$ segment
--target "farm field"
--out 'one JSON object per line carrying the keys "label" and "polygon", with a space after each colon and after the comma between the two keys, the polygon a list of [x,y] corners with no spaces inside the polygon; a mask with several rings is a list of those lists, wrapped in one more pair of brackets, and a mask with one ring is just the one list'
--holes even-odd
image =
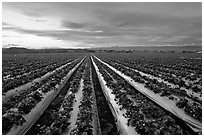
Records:
{"label": "farm field", "polygon": [[103,135],[193,135],[202,134],[202,54],[194,53],[168,53],[144,51],[138,52],[137,51],[130,53],[108,53],[104,52],[80,53],[50,53],[22,54],[2,54],[2,133],[6,135]]}

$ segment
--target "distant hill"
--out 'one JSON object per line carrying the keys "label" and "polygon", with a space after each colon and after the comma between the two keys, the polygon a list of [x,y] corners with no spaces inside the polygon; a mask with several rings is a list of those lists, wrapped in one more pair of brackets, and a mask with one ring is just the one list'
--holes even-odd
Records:
{"label": "distant hill", "polygon": [[12,47],[8,48],[2,48],[2,54],[17,54],[32,53],[60,53],[75,52],[94,52],[93,50],[89,49],[31,49],[16,47]]}
{"label": "distant hill", "polygon": [[202,46],[147,46],[123,47],[116,46],[114,47],[102,47],[98,48],[80,49],[30,49],[19,47],[2,48],[2,53],[5,54],[15,54],[32,53],[59,53],[76,52],[96,52],[100,51],[117,52],[142,51],[150,51],[167,52],[191,52],[202,53]]}
{"label": "distant hill", "polygon": [[136,46],[122,47],[117,46],[113,47],[107,47],[91,48],[94,50],[106,50],[121,51],[130,51],[128,50],[134,51],[132,50],[141,51],[146,51],[144,50],[149,51],[170,51],[181,52],[185,51],[194,52],[202,51],[202,46]]}
{"label": "distant hill", "polygon": [[5,53],[16,53],[16,54],[20,53],[24,53],[29,51],[29,49],[17,47],[12,47],[8,48],[3,48],[2,51],[3,55]]}

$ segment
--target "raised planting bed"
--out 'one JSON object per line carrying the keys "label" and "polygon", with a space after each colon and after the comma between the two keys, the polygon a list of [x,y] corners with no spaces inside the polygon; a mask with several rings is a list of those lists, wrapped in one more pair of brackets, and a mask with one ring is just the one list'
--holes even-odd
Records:
{"label": "raised planting bed", "polygon": [[[61,81],[59,86],[56,85],[56,89],[55,87],[53,90],[49,91],[47,95],[46,96],[43,92],[43,89],[38,91],[38,93],[42,93],[40,94],[44,96],[44,97],[42,100],[38,97],[33,96],[33,99],[34,97],[36,101],[41,101],[36,105],[33,109],[33,105],[32,105],[35,101],[33,102],[32,103],[32,99],[27,101],[31,101],[31,103],[24,105],[31,105],[31,106],[30,110],[28,108],[28,111],[30,111],[32,112],[27,112],[27,110],[22,114],[25,119],[26,122],[20,126],[15,126],[8,131],[10,132],[5,132],[5,134],[25,134],[33,125],[38,119],[44,111],[52,101],[64,87],[65,86],[67,82],[75,71],[83,61],[85,59],[82,59],[79,63],[70,70],[69,68],[67,72],[69,74],[65,74],[66,77]],[[11,111],[17,111],[18,113],[18,109],[14,109]],[[22,105],[18,106],[23,109],[23,103]],[[26,112],[29,114],[24,114]],[[5,113],[5,117],[6,115],[8,113]],[[65,72],[67,71],[63,71]],[[20,112],[22,112],[21,110]],[[24,108],[25,110],[25,107]],[[4,116],[3,117],[4,119]]]}
{"label": "raised planting bed", "polygon": [[[124,116],[124,114],[125,110],[120,110],[120,107],[115,100],[115,95],[110,93],[112,92],[112,90],[106,86],[106,83],[103,77],[102,78],[102,74],[99,71],[99,69],[95,63],[94,61],[93,64],[95,68],[98,78],[104,94],[114,116],[115,120],[119,133],[120,134],[137,134],[132,126],[128,126],[126,125],[127,121],[127,120]],[[93,59],[92,60],[93,62]]]}
{"label": "raised planting bed", "polygon": [[[125,81],[126,83],[126,81],[132,86],[139,92],[141,93],[157,104],[166,110],[166,108],[159,104],[155,98],[154,98],[145,92],[148,92],[137,88],[136,87],[134,82],[134,84],[130,83],[134,81],[133,80],[129,80],[129,81],[123,76],[121,72],[119,74],[119,70],[117,73],[117,70],[114,68],[108,65],[108,64],[101,61],[99,60],[101,59],[93,59],[99,63],[97,64],[102,64],[98,67],[101,68],[102,71],[104,68],[102,70],[102,66],[105,67],[108,73],[111,73],[112,76],[116,75],[116,74],[125,80],[123,80],[119,82],[120,84],[118,88],[118,86],[114,86],[114,80],[111,85],[109,83],[108,85],[109,87],[116,88],[115,92],[117,93],[117,89],[118,90],[121,88],[122,91],[126,84],[121,84]],[[180,124],[178,125],[182,127],[181,130],[185,130],[181,132],[181,134],[185,134],[188,132],[184,129],[188,127],[192,134],[197,134],[191,130],[193,129],[190,129],[187,125],[183,124]],[[172,116],[169,117],[173,117],[174,121],[177,121],[178,119],[178,117]],[[178,130],[173,130],[171,131],[175,131],[171,133],[170,131],[170,134],[177,134],[177,132],[174,132]],[[110,78],[104,78],[107,80],[105,81],[110,81],[111,77]],[[170,116],[172,114],[168,112],[167,112],[168,113],[169,113]],[[116,81],[117,79],[119,77],[116,77]],[[121,99],[124,100],[125,100],[125,98]],[[103,72],[104,74],[106,73],[104,72]],[[109,75],[105,76],[107,77]],[[120,93],[119,91],[118,95]],[[165,105],[163,101],[164,106]],[[149,103],[144,103],[147,104]],[[172,106],[167,106],[170,107]],[[167,110],[169,111],[168,108]],[[186,126],[183,126],[184,125]]]}
{"label": "raised planting bed", "polygon": [[112,109],[104,93],[96,72],[95,68],[92,61],[91,65],[92,75],[93,83],[96,99],[99,120],[101,132],[102,135],[117,135],[119,134],[117,126],[115,122],[115,120],[114,115],[111,110]]}

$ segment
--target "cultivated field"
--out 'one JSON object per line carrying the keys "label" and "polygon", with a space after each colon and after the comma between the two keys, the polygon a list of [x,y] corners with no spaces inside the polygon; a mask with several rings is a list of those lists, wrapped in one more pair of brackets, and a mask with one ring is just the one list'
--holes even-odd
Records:
{"label": "cultivated field", "polygon": [[99,134],[108,135],[132,135],[136,134],[157,135],[163,134],[178,135],[183,134],[187,135],[198,134],[202,134],[202,63],[201,54],[195,53],[165,53],[145,51],[140,52],[126,53],[110,53],[100,52],[88,53],[57,53],[15,54],[3,54],[2,79],[2,133],[7,134],[50,135],[54,134],[61,135],[95,135]]}

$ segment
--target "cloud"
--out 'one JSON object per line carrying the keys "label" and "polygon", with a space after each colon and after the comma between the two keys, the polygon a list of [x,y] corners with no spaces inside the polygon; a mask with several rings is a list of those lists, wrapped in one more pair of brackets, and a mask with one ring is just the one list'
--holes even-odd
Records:
{"label": "cloud", "polygon": [[71,22],[67,21],[62,21],[62,26],[66,28],[72,28],[76,29],[77,28],[78,29],[86,27],[86,24],[80,23]]}
{"label": "cloud", "polygon": [[35,21],[40,22],[46,22],[46,20],[40,19],[35,19]]}
{"label": "cloud", "polygon": [[[3,3],[3,9],[14,11],[29,17],[33,17],[34,19],[42,29],[40,31],[27,23],[25,28],[22,24],[21,28],[13,22],[12,26],[6,25],[6,20],[3,20],[3,31],[14,31],[23,34],[29,34],[44,37],[50,37],[57,40],[64,41],[81,42],[90,45],[100,46],[101,45],[105,46],[116,45],[133,45],[172,44],[202,43],[202,7],[202,3]],[[57,22],[52,25],[54,29],[50,28],[43,29],[47,24],[40,26],[41,22],[43,25],[45,18],[50,22]]]}
{"label": "cloud", "polygon": [[2,26],[7,26],[8,24],[4,22],[2,22]]}

